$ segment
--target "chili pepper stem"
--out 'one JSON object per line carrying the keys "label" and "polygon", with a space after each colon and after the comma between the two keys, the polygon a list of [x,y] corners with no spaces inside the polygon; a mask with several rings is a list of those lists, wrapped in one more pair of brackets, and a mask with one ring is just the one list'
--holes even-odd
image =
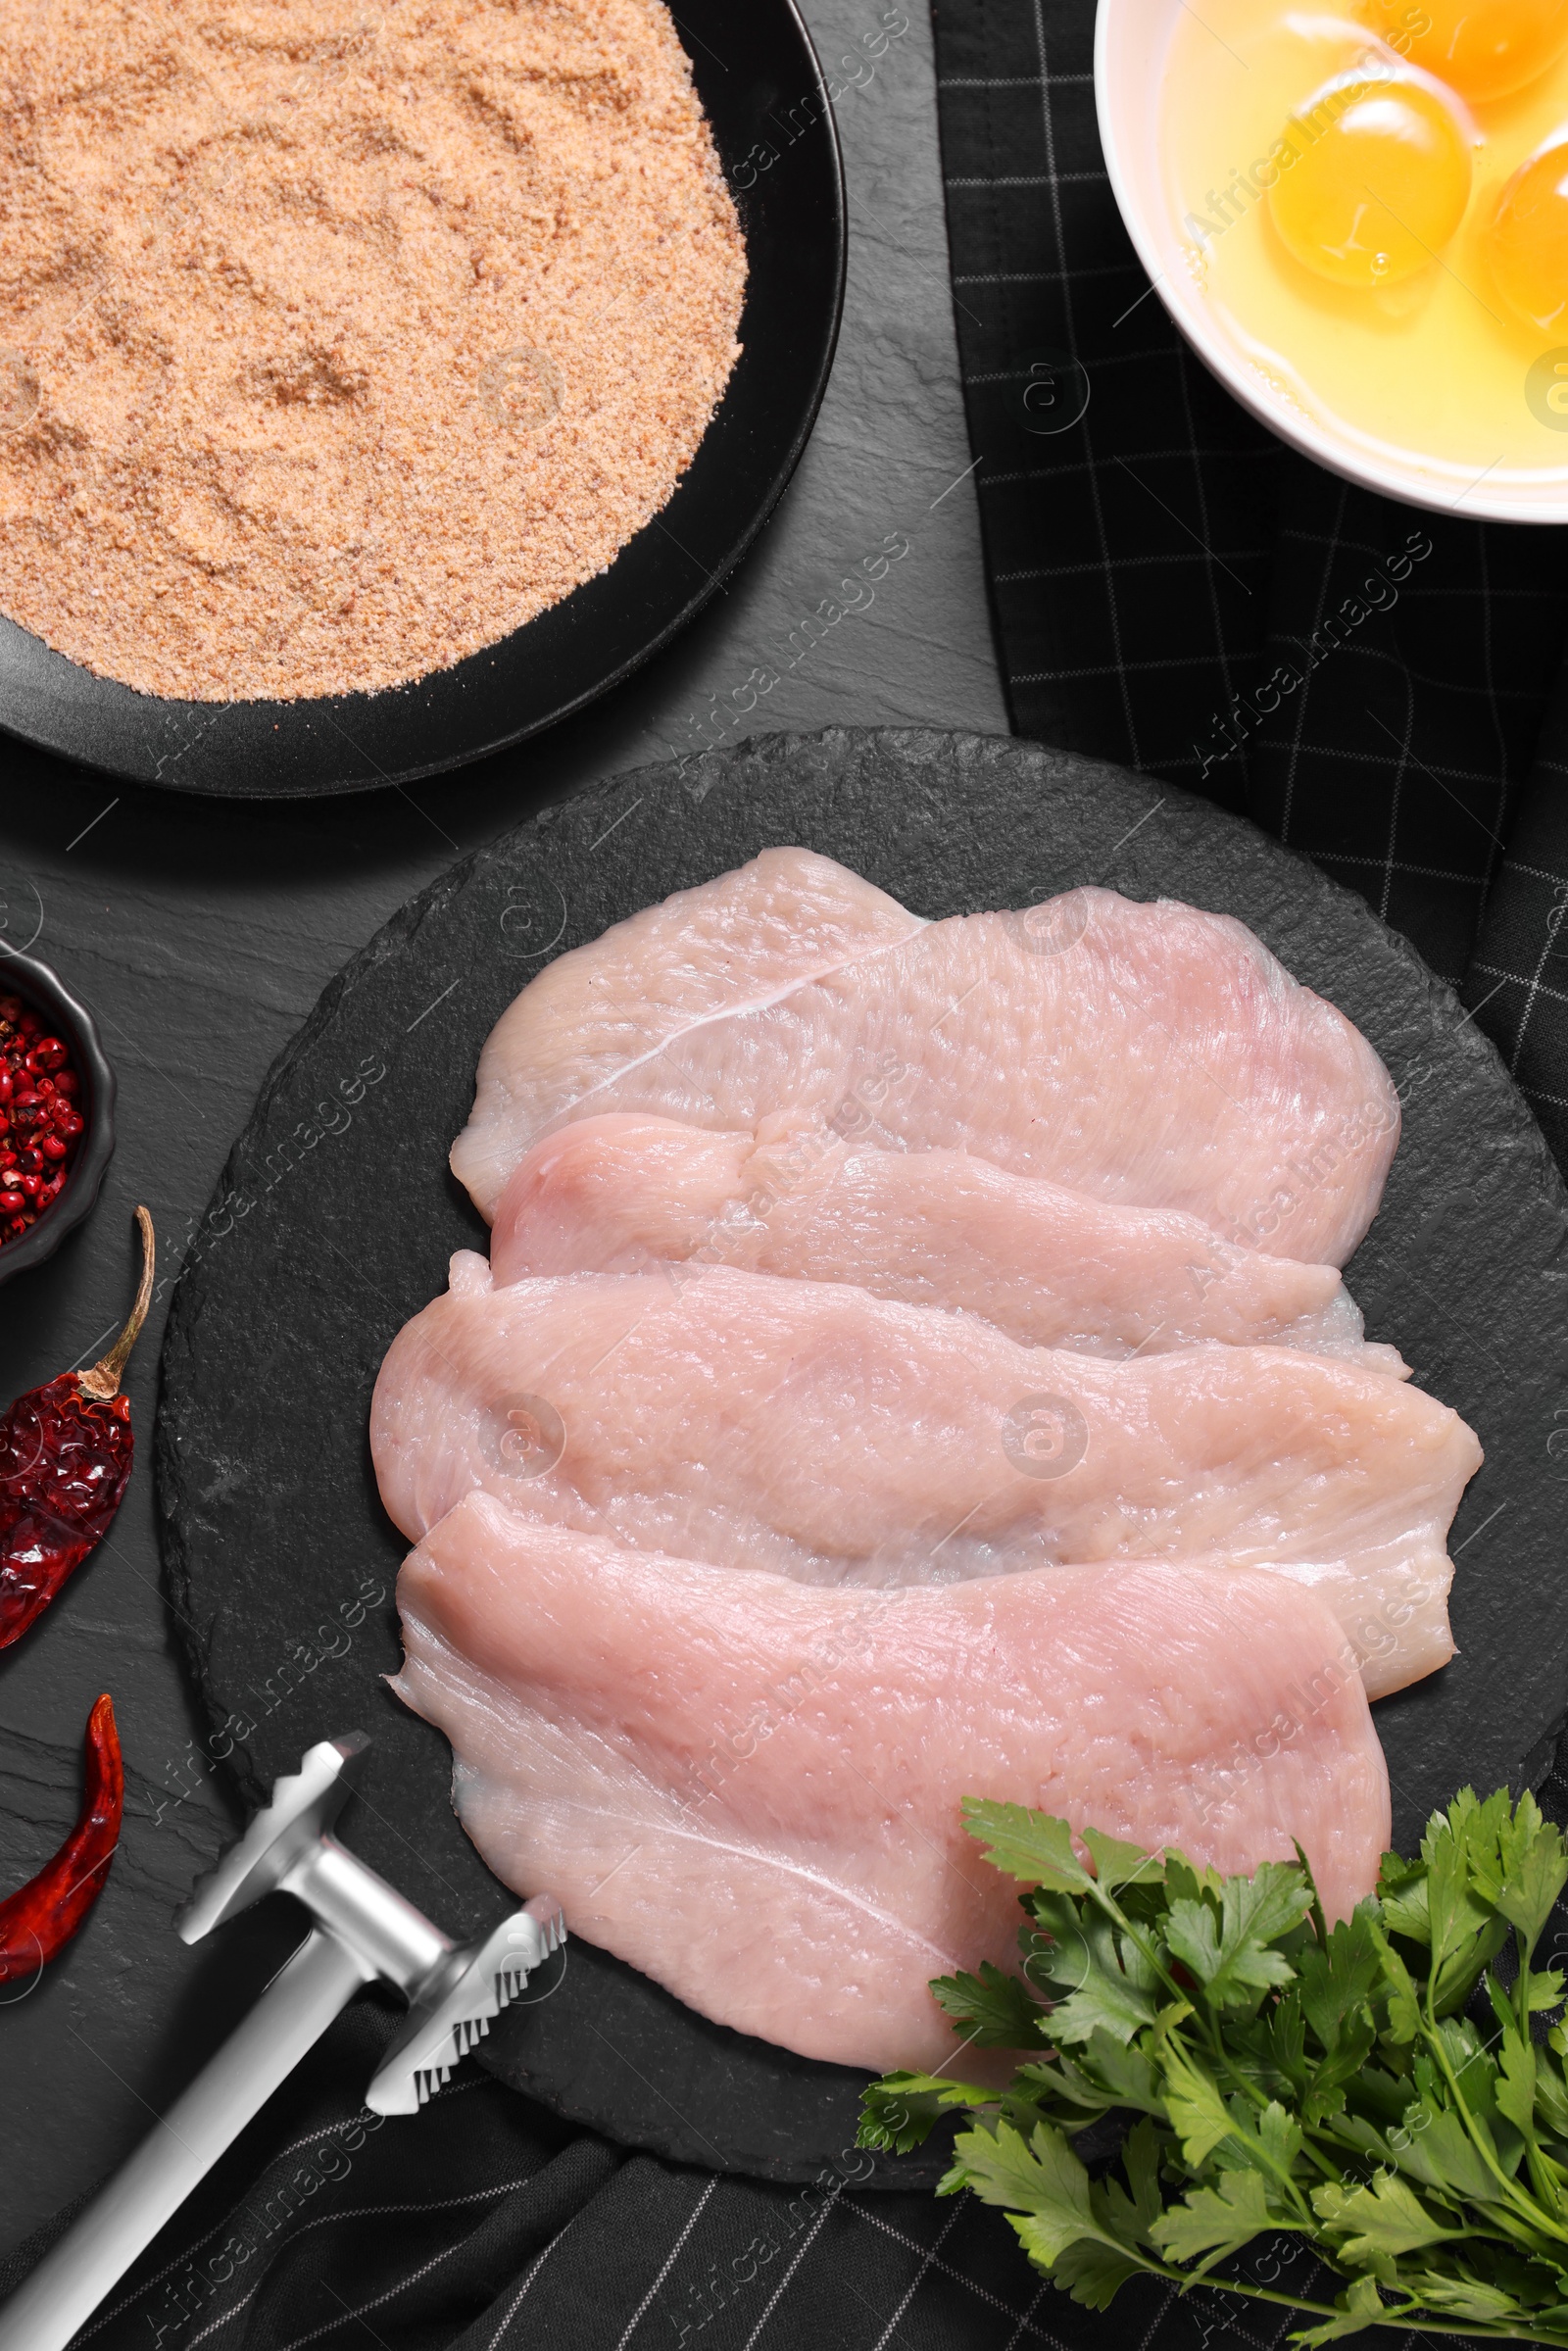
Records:
{"label": "chili pepper stem", "polygon": [[112,1350],[94,1366],[77,1376],[82,1394],[99,1400],[109,1399],[119,1393],[128,1358],[142,1328],[150,1304],[156,1260],[156,1245],[152,1220],[146,1207],[140,1204],[134,1212],[142,1247],[142,1269],[136,1297],[129,1316]]}

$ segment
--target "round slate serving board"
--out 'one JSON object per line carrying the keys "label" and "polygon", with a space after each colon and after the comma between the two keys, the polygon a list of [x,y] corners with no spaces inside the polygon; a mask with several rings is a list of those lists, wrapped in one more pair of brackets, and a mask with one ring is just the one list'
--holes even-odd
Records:
{"label": "round slate serving board", "polygon": [[[170,1578],[214,1736],[251,1801],[314,1740],[358,1726],[376,1741],[344,1834],[451,1934],[474,1933],[505,1901],[449,1807],[449,1749],[381,1686],[400,1655],[391,1592],[403,1546],[376,1499],[365,1430],[375,1372],[397,1328],[443,1287],[449,1252],[485,1242],[482,1224],[448,1173],[445,1154],[469,1106],[477,1052],[499,1012],[547,960],[670,892],[706,880],[773,844],[801,842],[839,858],[927,916],[1032,903],[1073,884],[1099,881],[1139,900],[1167,895],[1243,917],[1296,975],[1339,1004],[1382,1053],[1405,1099],[1405,1127],[1382,1209],[1348,1275],[1372,1337],[1397,1342],[1424,1386],[1471,1420],[1488,1452],[1454,1526],[1456,1662],[1376,1709],[1394,1785],[1397,1842],[1464,1780],[1484,1789],[1538,1769],[1568,1693],[1568,1586],[1560,1558],[1568,1466],[1568,1199],[1544,1142],[1493,1051],[1445,986],[1355,898],[1259,833],[1172,788],[1020,742],[927,733],[836,731],[816,738],[768,737],[724,755],[638,773],[535,816],[409,904],[344,969],[272,1073],[188,1254],[169,1324],[158,1461]],[[705,2022],[625,1966],[579,1940],[492,2033],[483,2060],[515,2085],[612,2136],[688,2161],[787,2180],[849,2169],[860,2075],[801,2060]],[[941,2164],[932,2151],[869,2179],[916,2185]]]}

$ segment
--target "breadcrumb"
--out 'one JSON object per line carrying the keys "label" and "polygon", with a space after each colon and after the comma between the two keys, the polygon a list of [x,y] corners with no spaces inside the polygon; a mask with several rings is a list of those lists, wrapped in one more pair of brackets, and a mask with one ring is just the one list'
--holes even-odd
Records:
{"label": "breadcrumb", "polygon": [[673,494],[733,370],[746,277],[745,245],[682,47],[658,0],[0,0],[0,605],[12,618],[86,667],[154,695],[217,702],[378,690],[424,675],[496,642],[603,569]]}

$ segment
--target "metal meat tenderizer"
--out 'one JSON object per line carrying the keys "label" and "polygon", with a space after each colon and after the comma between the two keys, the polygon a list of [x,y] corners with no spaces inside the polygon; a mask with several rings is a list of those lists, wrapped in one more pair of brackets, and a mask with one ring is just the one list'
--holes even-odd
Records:
{"label": "metal meat tenderizer", "polygon": [[537,1895],[479,1941],[459,1947],[330,1834],[370,1742],[360,1733],[312,1746],[296,1775],[282,1777],[239,1841],[198,1886],[177,1930],[190,1944],[274,1889],[294,1894],[317,1923],[236,2032],[0,2312],[0,2351],[63,2351],[91,2313],[364,1984],[382,1978],[407,1995],[411,2012],[367,2090],[367,2107],[381,2115],[415,2114],[566,1935],[556,1898]]}

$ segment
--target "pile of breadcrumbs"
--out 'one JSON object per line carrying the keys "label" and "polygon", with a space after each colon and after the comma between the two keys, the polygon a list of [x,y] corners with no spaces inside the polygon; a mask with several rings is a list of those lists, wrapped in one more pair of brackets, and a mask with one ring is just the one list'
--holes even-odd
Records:
{"label": "pile of breadcrumbs", "polygon": [[676,31],[660,0],[0,0],[0,609],[74,661],[153,694],[208,700],[316,696],[407,682],[494,643],[603,568],[672,495],[734,367],[747,264],[740,230]]}

